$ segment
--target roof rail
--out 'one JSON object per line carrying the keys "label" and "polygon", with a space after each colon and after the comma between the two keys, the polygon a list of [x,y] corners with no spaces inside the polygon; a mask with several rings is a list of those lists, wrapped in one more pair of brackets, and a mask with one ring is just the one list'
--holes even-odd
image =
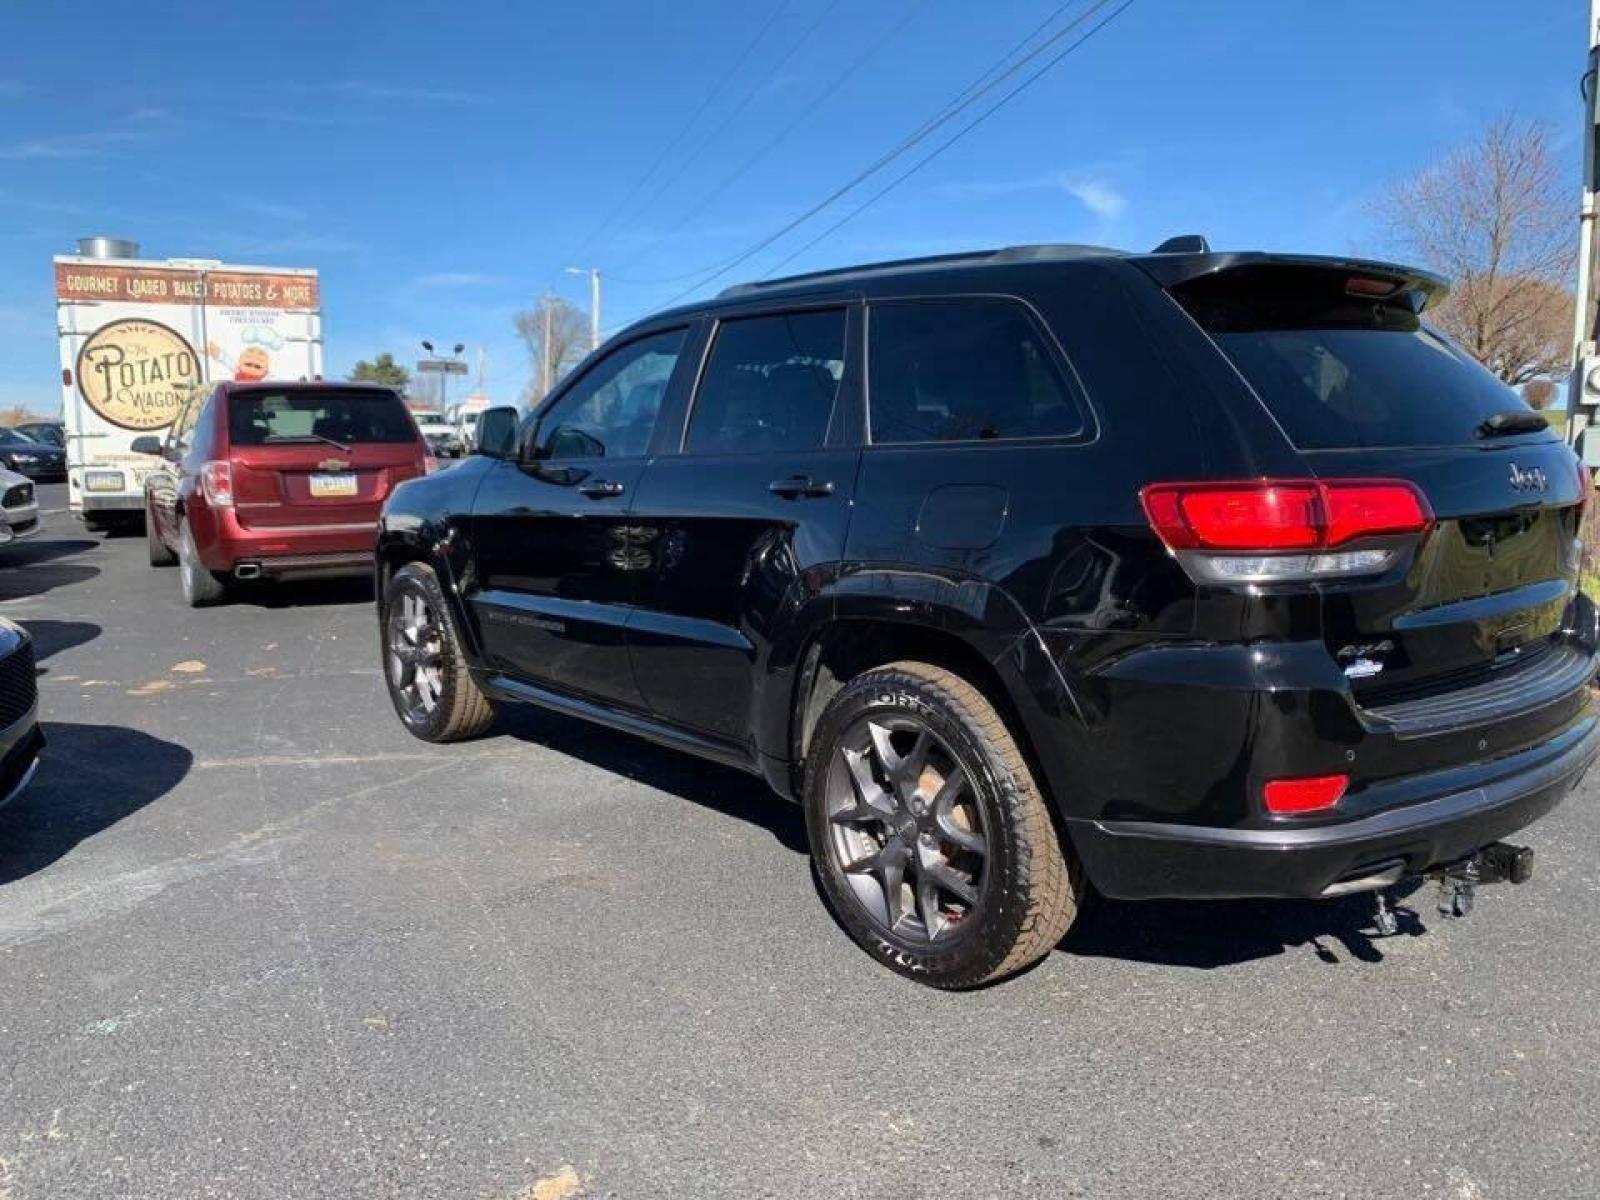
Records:
{"label": "roof rail", "polygon": [[771,289],[909,271],[936,266],[979,265],[1013,262],[1046,261],[1121,254],[1119,250],[1101,246],[1072,244],[1039,244],[1013,246],[993,250],[971,251],[884,261],[830,269],[765,280],[752,281],[730,286],[718,294],[720,299],[760,293]]}

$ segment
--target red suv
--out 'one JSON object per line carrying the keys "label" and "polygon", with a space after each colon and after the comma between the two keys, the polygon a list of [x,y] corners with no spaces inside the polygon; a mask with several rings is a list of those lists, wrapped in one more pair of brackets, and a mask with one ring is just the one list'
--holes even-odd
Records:
{"label": "red suv", "polygon": [[231,580],[290,579],[368,574],[372,568],[375,525],[381,506],[396,485],[433,469],[426,445],[399,395],[384,387],[336,383],[222,383],[196,392],[163,438],[148,435],[135,440],[132,449],[162,459],[145,483],[147,533],[151,566],[178,565],[184,599],[196,608],[224,600]]}

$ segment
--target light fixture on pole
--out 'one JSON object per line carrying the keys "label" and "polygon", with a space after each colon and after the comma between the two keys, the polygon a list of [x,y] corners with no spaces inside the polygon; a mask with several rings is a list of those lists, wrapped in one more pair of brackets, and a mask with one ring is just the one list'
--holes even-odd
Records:
{"label": "light fixture on pole", "polygon": [[466,375],[468,371],[467,363],[459,357],[465,348],[463,343],[455,343],[452,356],[448,357],[436,354],[434,344],[426,339],[419,342],[429,356],[416,362],[416,368],[419,374],[437,374],[439,378],[439,408],[443,411],[446,407],[448,377],[453,374]]}

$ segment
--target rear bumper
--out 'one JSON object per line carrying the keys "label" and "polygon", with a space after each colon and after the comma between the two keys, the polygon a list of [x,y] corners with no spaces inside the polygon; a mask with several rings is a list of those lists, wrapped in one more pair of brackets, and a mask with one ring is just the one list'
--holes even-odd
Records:
{"label": "rear bumper", "polygon": [[248,526],[241,523],[235,510],[190,507],[189,518],[200,562],[210,571],[232,574],[242,564],[257,566],[262,577],[279,578],[366,574],[371,571],[376,535],[376,521],[275,526]]}
{"label": "rear bumper", "polygon": [[1255,897],[1313,898],[1338,892],[1338,884],[1398,863],[1407,876],[1463,857],[1526,826],[1549,812],[1574,788],[1600,751],[1600,720],[1592,712],[1548,742],[1505,758],[1395,781],[1391,786],[1411,802],[1384,809],[1382,795],[1369,795],[1368,815],[1343,822],[1304,827],[1287,824],[1270,828],[1235,829],[1136,821],[1069,819],[1067,825],[1075,847],[1098,890],[1117,898],[1232,898]]}

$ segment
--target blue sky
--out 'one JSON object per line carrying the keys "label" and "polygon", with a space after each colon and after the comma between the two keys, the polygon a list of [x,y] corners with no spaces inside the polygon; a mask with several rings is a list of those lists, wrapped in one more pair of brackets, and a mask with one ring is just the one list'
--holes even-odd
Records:
{"label": "blue sky", "polygon": [[[490,395],[514,401],[529,375],[511,316],[548,289],[586,305],[588,285],[562,268],[597,265],[607,276],[605,326],[644,314],[780,228],[924,123],[1061,5],[1061,0],[680,0],[673,3],[293,3],[39,4],[0,0],[0,408],[23,401],[50,412],[59,406],[50,256],[91,231],[136,238],[150,257],[208,257],[321,270],[329,371],[386,349],[409,361],[421,337],[485,348]],[[1552,122],[1569,161],[1576,203],[1584,7],[1582,0],[1217,0],[1135,0],[1131,7],[1016,99],[857,217],[782,267],[784,273],[852,261],[1033,241],[1094,241],[1145,249],[1173,232],[1204,231],[1216,246],[1343,252],[1383,249],[1370,206],[1386,185],[1508,111]],[[961,126],[951,124],[818,217],[705,288],[764,275]],[[1076,0],[1048,28],[1059,29],[1095,2]]]}

